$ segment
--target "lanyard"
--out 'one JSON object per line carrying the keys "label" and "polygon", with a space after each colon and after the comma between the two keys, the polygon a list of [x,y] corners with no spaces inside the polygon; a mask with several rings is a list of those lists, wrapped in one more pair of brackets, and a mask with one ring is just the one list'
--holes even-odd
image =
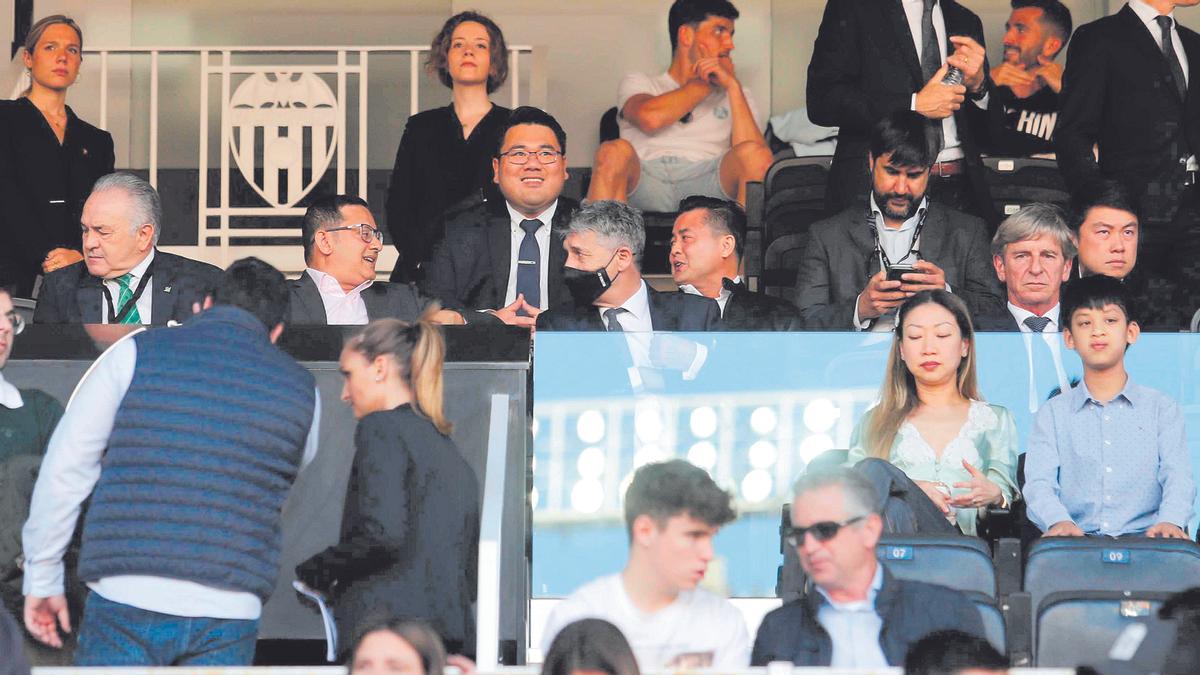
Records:
{"label": "lanyard", "polygon": [[[878,229],[878,224],[873,210],[868,205],[868,221],[874,238],[875,252],[879,258],[882,270],[887,270],[894,264],[888,257],[881,244]],[[923,208],[919,212],[917,225],[914,229],[908,252],[895,263],[901,263],[915,254],[917,260],[921,259],[919,247],[921,235],[929,208]]]}
{"label": "lanyard", "polygon": [[121,307],[119,311],[115,309],[111,293],[107,285],[102,284],[107,309],[108,323],[113,324],[120,323],[135,307],[138,300],[144,292],[153,273],[154,261],[151,261],[132,295]]}

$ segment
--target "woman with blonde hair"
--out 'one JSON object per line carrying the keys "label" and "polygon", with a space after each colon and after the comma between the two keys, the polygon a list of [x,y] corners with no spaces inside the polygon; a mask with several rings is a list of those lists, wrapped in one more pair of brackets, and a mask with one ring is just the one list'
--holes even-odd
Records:
{"label": "woman with blonde hair", "polygon": [[33,24],[25,42],[22,57],[30,78],[30,86],[14,101],[0,101],[0,241],[0,285],[14,284],[16,297],[31,297],[36,277],[83,260],[79,224],[82,207],[96,179],[114,171],[114,148],[112,135],[81,120],[66,103],[67,91],[76,82],[82,61],[83,32],[77,23],[65,15],[51,15]]}
{"label": "woman with blonde hair", "polygon": [[[896,328],[879,403],[868,411],[854,431],[848,460],[852,465],[870,459],[890,462],[918,486],[938,513],[966,534],[975,534],[978,511],[991,506],[1007,506],[1014,497],[1018,442],[1014,420],[1006,408],[983,402],[976,381],[974,332],[968,309],[961,299],[944,290],[917,292],[899,308]],[[929,506],[918,500],[917,507]]]}
{"label": "woman with blonde hair", "polygon": [[345,381],[342,396],[359,420],[355,435],[356,452],[350,474],[339,542],[297,566],[296,575],[303,583],[323,592],[332,600],[340,632],[354,636],[370,618],[420,617],[428,621],[453,652],[475,644],[471,604],[474,598],[479,521],[479,486],[475,474],[449,436],[451,426],[443,411],[443,365],[445,346],[439,328],[428,319],[433,306],[416,324],[389,318],[373,321],[346,342],[338,364]]}

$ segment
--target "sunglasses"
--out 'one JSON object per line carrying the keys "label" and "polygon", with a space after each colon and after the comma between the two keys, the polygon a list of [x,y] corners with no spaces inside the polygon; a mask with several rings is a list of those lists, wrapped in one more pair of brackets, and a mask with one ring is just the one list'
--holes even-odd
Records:
{"label": "sunglasses", "polygon": [[805,540],[805,535],[811,533],[815,540],[819,542],[825,542],[835,537],[841,528],[863,520],[866,516],[858,516],[841,522],[827,521],[819,522],[807,527],[793,527],[785,533],[785,540],[790,546],[797,547],[803,544]]}

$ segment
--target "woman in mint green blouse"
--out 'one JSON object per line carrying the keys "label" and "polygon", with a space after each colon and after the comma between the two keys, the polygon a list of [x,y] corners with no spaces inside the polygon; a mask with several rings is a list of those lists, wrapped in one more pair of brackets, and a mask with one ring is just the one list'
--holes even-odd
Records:
{"label": "woman in mint green blouse", "polygon": [[853,432],[848,460],[851,465],[869,457],[889,461],[908,476],[950,520],[966,534],[975,535],[977,510],[991,505],[1008,506],[1016,493],[1017,434],[1013,418],[1004,407],[983,402],[978,392],[974,352],[974,333],[967,308],[959,298],[943,290],[918,292],[901,306],[879,404],[868,410]]}

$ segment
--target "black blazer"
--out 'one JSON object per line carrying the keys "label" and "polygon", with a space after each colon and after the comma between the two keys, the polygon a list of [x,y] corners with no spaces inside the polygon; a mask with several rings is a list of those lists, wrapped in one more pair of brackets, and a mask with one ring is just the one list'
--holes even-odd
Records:
{"label": "black blazer", "polygon": [[397,151],[386,203],[386,225],[400,257],[392,276],[392,281],[402,278],[411,280],[417,265],[429,261],[434,245],[442,238],[443,214],[447,209],[466,199],[500,199],[500,193],[493,180],[492,159],[497,149],[499,133],[512,111],[496,104],[477,124],[469,138],[464,139],[462,126],[451,105],[418,113],[408,119]]}
{"label": "black blazer", "polygon": [[[892,112],[910,109],[912,95],[925,85],[916,48],[900,0],[828,0],[808,68],[807,88],[808,114],[814,124],[839,127],[838,140],[827,186],[826,207],[833,214],[866,195],[870,188],[867,161],[870,131],[879,120]],[[993,209],[968,107],[975,105],[966,100],[955,116],[959,140],[965,156],[975,212],[992,217]],[[940,0],[948,36],[965,35],[985,44],[980,18],[954,0]],[[953,46],[947,41],[947,54],[953,53]]]}
{"label": "black blazer", "polygon": [[95,181],[114,170],[114,147],[111,135],[80,119],[67,107],[68,124],[62,145],[39,110],[25,97],[10,101],[0,101],[0,242],[0,284],[16,283],[18,296],[29,297],[45,256],[53,248],[81,249],[80,213]]}
{"label": "black blazer", "polygon": [[[416,321],[425,309],[433,300],[421,294],[414,285],[403,283],[390,283],[377,281],[361,293],[369,320],[391,317],[410,322]],[[302,272],[299,278],[290,282],[290,299],[289,312],[286,321],[289,325],[327,325],[328,321],[324,305],[315,282],[307,272]]]}
{"label": "black blazer", "polygon": [[976,331],[981,332],[1021,332],[1020,327],[1011,312],[1006,309],[1002,312],[990,312],[973,316],[973,326]]}
{"label": "black blazer", "polygon": [[727,301],[717,329],[723,331],[791,331],[800,329],[799,311],[795,305],[783,299],[749,290],[744,283],[735,283],[725,278],[725,287],[731,291],[731,295]]}
{"label": "black blazer", "polygon": [[[854,330],[853,319],[857,297],[865,287],[868,279],[879,271],[879,261],[874,252],[874,236],[865,218],[867,203],[863,200],[839,214],[814,224],[800,261],[797,279],[797,304],[805,328],[812,330]],[[993,268],[984,223],[980,219],[931,202],[921,237],[920,250],[922,258],[942,267],[952,291],[966,302],[973,315],[1003,310],[1004,294]]]}
{"label": "black blazer", "polygon": [[355,431],[355,453],[347,491],[339,542],[299,566],[319,568],[323,578],[339,582],[333,589],[334,609],[340,635],[353,636],[368,623],[404,617],[422,617],[452,646],[474,650],[474,621],[470,603],[475,599],[480,512],[480,487],[475,474],[451,439],[439,433],[432,423],[405,404],[394,409],[369,414],[361,419]]}
{"label": "black blazer", "polygon": [[[1075,190],[1101,175],[1122,182],[1140,199],[1140,216],[1146,220],[1170,220],[1182,188],[1185,167],[1180,162],[1190,154],[1200,154],[1200,34],[1176,24],[1191,74],[1185,102],[1180,99],[1157,39],[1126,4],[1118,13],[1078,27],[1070,43],[1063,80],[1062,105],[1054,135],[1059,166],[1070,189]],[[1099,145],[1099,164],[1093,157],[1093,144]]]}
{"label": "black blazer", "polygon": [[[720,308],[714,300],[700,296],[679,292],[659,292],[647,285],[648,297],[653,331],[708,331],[719,330],[720,318]],[[537,329],[549,331],[607,331],[597,308],[593,305],[581,306],[567,304],[544,311],[537,317]]]}
{"label": "black blazer", "polygon": [[[458,310],[493,309],[503,307],[509,280],[511,261],[511,223],[505,200],[497,198],[453,217],[446,225],[444,238],[435,248],[432,259],[424,268],[425,272],[421,287],[423,292],[440,300],[446,308]],[[562,233],[579,204],[574,200],[560,196],[552,222],[547,274],[548,308],[570,302],[570,295],[563,282],[563,268],[566,262],[566,253],[562,246]]]}
{"label": "black blazer", "polygon": [[[156,250],[153,264],[151,325],[164,325],[171,321],[183,322],[193,315],[192,303],[202,302],[220,281],[222,270],[210,264]],[[45,276],[34,315],[34,323],[102,323],[105,304],[102,280],[89,274],[84,262],[81,261],[55,271]]]}

